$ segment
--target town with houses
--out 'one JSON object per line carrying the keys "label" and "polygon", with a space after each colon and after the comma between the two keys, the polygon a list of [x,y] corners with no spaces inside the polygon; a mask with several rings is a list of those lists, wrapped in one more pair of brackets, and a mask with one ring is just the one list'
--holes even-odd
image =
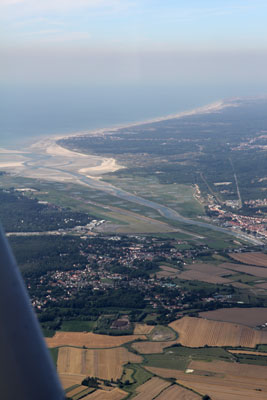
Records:
{"label": "town with houses", "polygon": [[[257,238],[262,239],[267,239],[267,217],[263,215],[262,217],[260,209],[258,210],[259,216],[251,216],[241,215],[229,210],[224,210],[221,205],[217,204],[214,202],[210,204],[209,203],[208,208],[212,213],[216,215],[218,221],[222,226],[233,229],[238,229],[243,231],[249,234],[254,234]],[[262,200],[251,200],[244,203],[249,206],[258,207],[262,206],[267,207],[267,199]],[[226,204],[227,206],[232,208],[236,208],[236,205],[233,200],[232,202]]]}
{"label": "town with houses", "polygon": [[[242,202],[239,200],[227,200],[224,202],[218,200],[218,196],[208,194],[204,201],[199,188],[196,184],[194,197],[203,204],[205,204],[208,212],[207,213],[212,219],[214,223],[226,228],[242,231],[248,234],[252,234],[259,239],[267,240],[267,220],[266,213],[260,209],[267,208],[267,198],[244,201],[244,206],[249,209],[258,210],[252,214],[254,215],[242,215]],[[223,182],[223,184],[227,184],[231,182]]]}
{"label": "town with houses", "polygon": [[[177,240],[163,240],[159,238],[146,238],[142,236],[136,235],[127,238],[119,236],[102,237],[100,241],[95,237],[87,238],[88,245],[87,250],[82,254],[86,256],[87,264],[83,267],[74,264],[73,269],[66,271],[50,271],[44,274],[34,282],[32,278],[28,284],[28,289],[31,294],[32,303],[37,312],[44,312],[48,308],[54,307],[62,303],[67,304],[73,299],[79,298],[79,293],[90,292],[92,298],[108,293],[113,293],[120,289],[131,290],[141,294],[147,308],[152,312],[163,314],[167,318],[179,318],[186,312],[194,308],[212,309],[217,307],[221,304],[237,304],[238,299],[235,295],[236,289],[228,286],[215,287],[210,290],[200,287],[193,291],[191,287],[182,284],[178,279],[162,276],[158,273],[160,266],[165,264],[174,266],[177,270],[176,278],[187,264],[188,260],[197,260],[199,256],[209,254],[209,249],[205,244],[188,249],[178,250],[176,246],[187,246],[186,242]],[[98,243],[93,241],[97,239]]]}

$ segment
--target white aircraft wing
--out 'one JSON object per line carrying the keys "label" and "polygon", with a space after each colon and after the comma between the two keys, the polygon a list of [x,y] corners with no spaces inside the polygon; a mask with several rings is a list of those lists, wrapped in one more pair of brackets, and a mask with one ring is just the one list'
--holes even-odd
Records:
{"label": "white aircraft wing", "polygon": [[34,313],[22,278],[11,250],[5,237],[3,232],[0,227],[0,398],[4,400],[64,400],[65,396],[61,386],[54,366],[44,341],[43,336],[36,317]]}

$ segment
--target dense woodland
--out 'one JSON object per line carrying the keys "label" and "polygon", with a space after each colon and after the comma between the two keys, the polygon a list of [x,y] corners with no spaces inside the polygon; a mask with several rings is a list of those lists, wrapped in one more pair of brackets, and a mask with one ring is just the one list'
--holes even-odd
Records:
{"label": "dense woodland", "polygon": [[44,236],[38,236],[34,237],[10,237],[9,241],[24,277],[39,277],[47,271],[62,270],[72,270],[74,265],[80,268],[84,266],[86,262],[86,258],[81,252],[83,242],[78,238],[71,236]]}
{"label": "dense woodland", "polygon": [[6,232],[41,232],[62,229],[71,228],[78,225],[85,225],[91,221],[92,217],[87,214],[78,212],[74,212],[68,209],[64,209],[54,205],[48,204],[40,204],[35,198],[29,198],[25,195],[18,192],[12,189],[6,190],[0,189],[0,220]]}

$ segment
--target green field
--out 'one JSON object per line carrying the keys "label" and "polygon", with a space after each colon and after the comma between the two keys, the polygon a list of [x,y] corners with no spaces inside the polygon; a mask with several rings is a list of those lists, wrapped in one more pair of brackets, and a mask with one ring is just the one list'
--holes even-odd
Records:
{"label": "green field", "polygon": [[254,355],[244,354],[235,354],[235,355],[238,360],[238,362],[245,364],[251,364],[256,365],[267,366],[267,357],[265,356]]}
{"label": "green field", "polygon": [[170,184],[166,185],[160,184],[158,179],[155,177],[146,177],[134,176],[121,172],[119,177],[110,174],[104,178],[104,180],[127,191],[138,195],[149,200],[162,204],[173,209],[182,215],[191,218],[204,215],[204,208],[193,196],[194,192],[194,188],[192,185]]}
{"label": "green field", "polygon": [[124,383],[128,381],[130,384],[135,383],[135,381],[133,377],[133,375],[135,371],[134,369],[125,367],[123,373],[121,380],[123,384]]}
{"label": "green field", "polygon": [[[193,225],[183,223],[164,218],[154,209],[118,198],[100,190],[92,189],[88,187],[71,183],[63,183],[43,181],[7,175],[1,175],[0,184],[3,188],[17,188],[26,187],[35,188],[37,192],[25,194],[28,196],[60,206],[69,208],[73,211],[85,212],[99,219],[103,219],[110,222],[105,227],[103,231],[109,233],[115,232],[123,234],[132,233],[150,234],[190,241],[203,240],[210,248],[217,249],[235,248],[237,246],[231,236]],[[126,190],[169,207],[186,217],[195,218],[204,214],[203,206],[193,198],[194,188],[190,185],[161,185],[156,178],[137,177],[132,180],[114,176],[110,177],[106,175],[106,179]],[[148,221],[143,217],[152,219]]]}
{"label": "green field", "polygon": [[260,344],[262,345],[258,345],[256,348],[256,351],[265,352],[267,352],[267,343],[266,345],[264,344]]}
{"label": "green field", "polygon": [[[16,188],[29,187],[38,190],[32,194],[32,192],[25,193],[27,196],[36,198],[39,200],[49,202],[61,207],[69,208],[74,211],[84,212],[89,214],[98,219],[103,219],[110,222],[110,226],[105,229],[112,233],[114,229],[118,232],[125,233],[148,233],[169,232],[174,231],[172,227],[160,222],[160,216],[156,210],[124,200],[118,198],[102,191],[75,184],[56,183],[6,175],[0,177],[0,184],[2,188],[8,188],[12,187]],[[145,220],[142,216],[152,217],[152,212],[154,220]]]}
{"label": "green field", "polygon": [[127,391],[132,394],[134,393],[137,388],[138,387],[144,383],[153,376],[153,374],[146,370],[141,366],[138,364],[130,364],[130,368],[134,371],[132,375],[132,379],[135,382],[130,385],[125,385],[124,383],[123,389]]}
{"label": "green field", "polygon": [[154,367],[172,369],[185,370],[188,366],[191,361],[194,360],[210,361],[215,360],[227,361],[231,362],[235,360],[233,356],[225,350],[221,348],[206,348],[196,349],[188,348],[180,346],[174,346],[165,349],[163,354],[152,354],[144,356],[145,360],[144,365]]}
{"label": "green field", "polygon": [[253,283],[254,281],[258,281],[259,279],[260,278],[256,277],[250,275],[239,273],[241,274],[238,274],[232,275],[228,278],[234,281],[240,282],[243,283]]}
{"label": "green field", "polygon": [[96,321],[83,321],[75,320],[71,320],[69,321],[64,321],[62,322],[60,330],[62,331],[69,332],[92,332],[96,325]]}

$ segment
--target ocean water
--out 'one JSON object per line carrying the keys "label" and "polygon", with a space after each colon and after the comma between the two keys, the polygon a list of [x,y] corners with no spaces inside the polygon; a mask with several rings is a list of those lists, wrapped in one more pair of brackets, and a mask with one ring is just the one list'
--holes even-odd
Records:
{"label": "ocean water", "polygon": [[33,87],[15,85],[1,88],[0,101],[0,147],[13,148],[21,148],[45,136],[91,130],[146,120],[191,109],[211,103],[220,99],[243,96],[263,94],[261,90],[256,88],[227,86],[225,85],[216,87],[204,85],[195,86],[181,85],[156,85],[152,86],[141,84],[139,85],[106,85],[100,86],[92,85],[84,87],[71,85],[62,87],[54,85],[50,87],[40,85]]}

